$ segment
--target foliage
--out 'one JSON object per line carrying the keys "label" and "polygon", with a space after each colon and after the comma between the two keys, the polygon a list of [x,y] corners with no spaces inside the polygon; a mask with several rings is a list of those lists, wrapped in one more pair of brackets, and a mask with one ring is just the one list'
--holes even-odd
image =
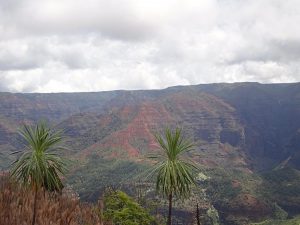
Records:
{"label": "foliage", "polygon": [[265,197],[278,204],[279,206],[288,212],[294,214],[300,214],[300,188],[299,190],[300,182],[300,173],[298,170],[288,167],[280,169],[268,171],[262,174],[262,176],[264,179],[263,186],[263,190]]}
{"label": "foliage", "polygon": [[43,187],[46,189],[51,191],[56,190],[60,190],[64,187],[59,176],[62,175],[66,172],[66,163],[55,151],[63,148],[57,145],[62,141],[61,132],[53,131],[49,128],[43,123],[39,123],[33,128],[26,125],[21,129],[19,133],[23,137],[27,144],[27,149],[19,159],[14,162],[13,167],[11,171],[11,176],[24,185],[35,186],[39,188]]}
{"label": "foliage", "polygon": [[193,144],[189,141],[184,139],[182,135],[182,130],[177,127],[173,133],[169,128],[166,128],[163,136],[156,134],[155,137],[160,146],[162,153],[151,157],[149,157],[158,160],[158,162],[154,167],[150,175],[156,174],[156,191],[165,197],[168,197],[169,204],[169,208],[167,224],[170,225],[172,224],[172,204],[174,196],[178,198],[183,200],[190,196],[192,186],[196,184],[195,177],[193,173],[199,169],[192,163],[192,161],[184,157],[184,153],[186,153],[193,148]]}
{"label": "foliage", "polygon": [[213,207],[215,206],[211,206],[207,211],[207,215],[209,219],[211,225],[219,225],[219,218],[218,211]]}
{"label": "foliage", "polygon": [[236,188],[235,189],[232,185],[232,182],[229,180],[223,179],[225,180],[219,179],[211,179],[205,183],[205,185],[207,188],[206,192],[212,201],[219,201],[224,200],[226,201],[232,199],[238,195],[240,193],[241,189],[240,187]]}
{"label": "foliage", "polygon": [[111,186],[120,189],[128,191],[124,185],[124,184],[130,182],[131,184],[136,176],[146,169],[144,165],[133,162],[117,159],[105,159],[95,154],[93,154],[88,158],[88,162],[76,170],[72,174],[67,177],[69,183],[80,195],[81,199],[86,200],[92,201],[96,202],[100,194],[100,193],[104,191],[106,187]]}
{"label": "foliage", "polygon": [[[235,180],[240,181],[241,184],[246,183],[242,180],[247,180],[243,178],[242,178],[239,173],[235,173],[228,171],[224,171],[221,169],[214,168],[205,172],[212,178],[204,180],[201,182],[202,186],[206,188],[206,193],[213,202],[227,201],[236,197],[242,191],[243,187],[241,186],[235,187],[232,185],[232,181]],[[248,176],[247,178],[249,180]]]}
{"label": "foliage", "polygon": [[300,216],[298,216],[296,217],[291,219],[281,220],[268,220],[258,223],[252,223],[252,225],[299,225],[300,223]]}
{"label": "foliage", "polygon": [[176,196],[178,198],[185,198],[189,196],[191,191],[191,187],[195,184],[195,178],[193,174],[194,170],[195,171],[199,169],[188,159],[184,157],[184,153],[188,152],[193,148],[193,144],[183,138],[182,134],[182,130],[178,128],[173,133],[168,127],[165,131],[164,136],[156,135],[156,139],[162,149],[162,153],[149,157],[159,161],[151,172],[150,175],[157,174],[156,181],[156,190],[165,197],[167,197],[171,194]]}
{"label": "foliage", "polygon": [[274,203],[273,208],[274,219],[283,220],[287,219],[288,215],[288,213],[284,210],[276,203]]}
{"label": "foliage", "polygon": [[128,195],[121,191],[114,191],[110,189],[105,193],[104,198],[104,219],[111,219],[115,225],[147,225],[154,224],[154,218],[150,214],[131,198]]}
{"label": "foliage", "polygon": [[202,182],[207,180],[211,178],[207,176],[203,173],[201,172],[199,173],[198,174],[196,180],[201,182],[202,180]]}

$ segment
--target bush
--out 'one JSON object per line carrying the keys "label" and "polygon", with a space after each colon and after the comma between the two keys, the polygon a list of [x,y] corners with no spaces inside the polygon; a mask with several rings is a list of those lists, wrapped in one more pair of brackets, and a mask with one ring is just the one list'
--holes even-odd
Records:
{"label": "bush", "polygon": [[288,215],[288,213],[284,210],[276,203],[274,203],[273,208],[273,216],[275,219],[282,220],[287,219]]}
{"label": "bush", "polygon": [[137,203],[126,194],[120,191],[116,191],[109,189],[111,190],[107,190],[104,196],[104,219],[111,219],[115,225],[147,225],[156,224],[153,217],[144,209]]}

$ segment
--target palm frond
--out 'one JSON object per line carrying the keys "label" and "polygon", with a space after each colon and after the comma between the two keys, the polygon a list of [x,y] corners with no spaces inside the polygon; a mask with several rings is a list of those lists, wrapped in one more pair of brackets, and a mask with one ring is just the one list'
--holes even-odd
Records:
{"label": "palm frond", "polygon": [[182,134],[182,130],[177,127],[173,133],[170,128],[166,128],[163,136],[156,133],[155,137],[161,148],[162,152],[161,156],[152,156],[151,159],[157,159],[158,163],[153,167],[149,174],[150,177],[156,174],[156,190],[164,196],[168,196],[172,193],[179,198],[185,198],[189,196],[192,187],[195,183],[194,172],[198,170],[198,166],[184,155],[184,154],[194,149],[194,144],[191,142],[183,138]]}
{"label": "palm frond", "polygon": [[58,145],[62,140],[60,131],[53,131],[44,123],[39,123],[33,128],[29,126],[25,125],[23,129],[19,130],[19,133],[27,143],[27,149],[20,158],[13,163],[13,167],[11,170],[11,176],[24,185],[28,185],[31,186],[36,185],[40,187],[44,187],[48,190],[54,191],[60,190],[63,186],[61,181],[60,176],[66,173],[67,169],[67,162],[56,153],[55,151],[59,149],[63,149],[63,147]]}

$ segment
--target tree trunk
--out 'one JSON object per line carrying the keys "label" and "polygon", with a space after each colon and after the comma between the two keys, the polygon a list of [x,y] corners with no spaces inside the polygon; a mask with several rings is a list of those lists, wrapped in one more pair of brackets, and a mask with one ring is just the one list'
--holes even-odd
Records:
{"label": "tree trunk", "polygon": [[36,208],[37,204],[37,192],[38,190],[36,185],[35,184],[34,191],[34,201],[33,210],[32,221],[32,225],[35,225],[36,219],[36,210],[37,206]]}
{"label": "tree trunk", "polygon": [[200,218],[199,211],[199,207],[197,202],[196,218],[197,218],[197,225],[200,225],[200,219],[199,216]]}
{"label": "tree trunk", "polygon": [[103,214],[104,210],[104,194],[103,192],[102,197],[99,198],[98,203],[98,207],[100,211],[99,214],[100,221],[100,225],[101,225],[105,224],[103,222],[104,218]]}
{"label": "tree trunk", "polygon": [[172,225],[172,218],[171,220],[172,214],[172,193],[170,193],[169,198],[169,207],[168,218],[167,225]]}

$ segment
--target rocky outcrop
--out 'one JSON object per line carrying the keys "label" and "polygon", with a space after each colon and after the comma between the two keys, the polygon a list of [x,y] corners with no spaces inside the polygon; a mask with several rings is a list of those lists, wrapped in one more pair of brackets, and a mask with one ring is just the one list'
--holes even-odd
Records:
{"label": "rocky outcrop", "polygon": [[[63,129],[66,137],[66,144],[71,150],[64,153],[69,157],[78,161],[71,172],[76,178],[76,169],[84,167],[90,169],[98,165],[92,164],[91,159],[100,163],[123,160],[126,166],[133,165],[133,171],[140,165],[145,165],[146,155],[150,152],[158,150],[154,135],[163,132],[164,128],[178,126],[183,128],[185,136],[193,141],[196,145],[194,151],[189,154],[205,168],[209,171],[215,167],[224,172],[232,171],[242,177],[246,174],[247,179],[237,179],[234,174],[227,186],[241,191],[237,197],[222,199],[221,203],[215,207],[220,210],[222,218],[228,222],[241,218],[246,224],[244,215],[254,220],[266,217],[271,213],[270,205],[255,195],[247,192],[248,177],[254,189],[255,184],[260,185],[261,180],[255,175],[256,171],[287,167],[300,168],[300,84],[280,84],[238,83],[234,84],[215,84],[168,88],[163,90],[135,91],[119,91],[92,93],[24,94],[0,93],[0,170],[7,169],[15,156],[10,153],[24,147],[17,133],[17,129],[25,123],[32,125],[43,118],[56,128]],[[293,200],[285,201],[287,195],[284,191],[292,188],[283,186],[277,191],[284,194],[271,200],[282,200],[280,206],[290,212],[296,213],[300,210],[294,206],[298,204],[299,194],[293,184]],[[91,179],[93,187],[100,185],[107,174],[102,174],[101,180]],[[114,168],[122,169],[123,164],[116,163]],[[107,165],[103,171],[111,172]],[[224,208],[224,202],[229,204]],[[268,184],[266,190],[271,189]],[[97,175],[96,171],[93,176]]]}
{"label": "rocky outcrop", "polygon": [[261,169],[272,168],[287,158],[291,157],[289,163],[298,168],[300,164],[299,142],[300,116],[300,84],[278,84],[266,85],[255,83],[239,83],[235,84],[217,84],[169,88],[164,90],[150,91],[121,91],[90,93],[46,94],[22,94],[0,93],[0,119],[1,143],[17,146],[16,141],[9,138],[22,123],[34,123],[39,120],[44,119],[65,129],[71,145],[78,152],[94,146],[110,148],[112,143],[119,148],[124,148],[131,156],[146,152],[153,144],[153,134],[167,126],[179,126],[183,127],[187,135],[198,143],[198,151],[202,156],[202,162],[220,163],[227,164],[223,162],[238,157],[252,169]]}

